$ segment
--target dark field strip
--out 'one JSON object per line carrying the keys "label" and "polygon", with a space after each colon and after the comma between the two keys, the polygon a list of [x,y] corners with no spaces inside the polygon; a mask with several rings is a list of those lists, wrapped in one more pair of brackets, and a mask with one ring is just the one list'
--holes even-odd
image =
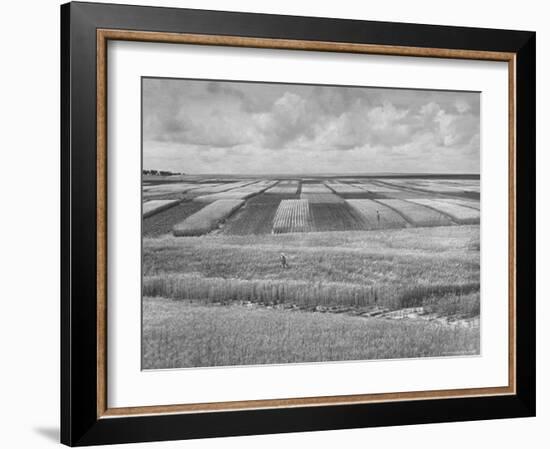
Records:
{"label": "dark field strip", "polygon": [[369,229],[368,223],[365,222],[363,218],[346,203],[326,203],[322,204],[316,203],[310,203],[309,208],[312,215],[313,224],[315,231],[333,231],[362,230]]}
{"label": "dark field strip", "polygon": [[301,197],[297,194],[279,194],[267,193],[264,193],[254,196],[247,200],[246,205],[256,206],[263,205],[270,205],[274,204],[278,205],[281,200],[290,199],[298,199]]}
{"label": "dark field strip", "polygon": [[222,229],[222,233],[230,235],[271,234],[273,224],[273,220],[280,201],[276,201],[254,204],[248,203],[242,208],[226,222]]}
{"label": "dark field strip", "polygon": [[144,219],[142,225],[142,233],[143,237],[157,237],[166,234],[171,233],[173,227],[177,224],[196,212],[206,205],[206,203],[193,202],[188,201],[152,216]]}
{"label": "dark field strip", "polygon": [[338,193],[338,195],[344,199],[369,199],[386,198],[386,195],[379,193],[370,192],[364,191],[365,192],[347,193]]}

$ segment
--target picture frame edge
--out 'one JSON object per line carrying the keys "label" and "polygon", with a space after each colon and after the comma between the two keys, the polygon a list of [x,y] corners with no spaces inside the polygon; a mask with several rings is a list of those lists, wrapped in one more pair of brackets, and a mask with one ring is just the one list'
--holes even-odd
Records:
{"label": "picture frame edge", "polygon": [[[89,291],[83,296],[86,300],[82,303],[82,292],[78,290],[79,285],[90,285],[91,272],[94,272],[95,285],[98,289],[107,279],[97,277],[106,249],[99,247],[98,241],[84,243],[77,241],[78,233],[87,234],[82,230],[75,229],[75,222],[85,222],[90,216],[95,215],[95,236],[102,225],[96,209],[97,199],[107,192],[99,190],[84,194],[82,188],[90,180],[91,172],[79,179],[74,178],[93,156],[95,170],[101,170],[96,153],[85,155],[75,138],[73,127],[83,125],[81,129],[91,130],[91,120],[96,134],[100,123],[90,118],[90,112],[79,116],[72,104],[76,101],[73,83],[77,81],[82,55],[75,56],[79,43],[75,35],[75,28],[78,23],[79,33],[87,35],[86,67],[96,64],[96,50],[92,65],[89,40],[93,31],[95,46],[97,36],[95,32],[103,23],[87,16],[87,11],[109,11],[113,5],[102,4],[68,3],[61,6],[61,226],[61,442],[68,445],[84,445],[114,442],[152,441],[164,438],[156,430],[151,432],[151,440],[142,434],[132,436],[124,422],[160,421],[165,416],[171,422],[181,414],[125,417],[106,417],[106,390],[100,381],[101,370],[97,370],[98,348],[104,344],[97,327],[102,315],[106,321],[106,310],[96,310],[93,337],[84,338],[77,328],[82,325],[90,331],[90,323],[86,323],[86,313],[92,309],[95,294]],[[508,395],[495,402],[504,402],[492,416],[478,415],[477,419],[535,415],[535,334],[534,273],[535,159],[534,148],[535,122],[535,32],[510,32],[520,33],[522,45],[514,51],[516,63],[515,154],[516,195],[515,240],[508,245],[515,246],[516,266],[515,297],[522,288],[522,296],[528,296],[531,301],[516,303],[516,326],[520,316],[532,325],[516,328],[516,395]],[[275,415],[280,417],[282,409],[261,409],[192,414],[186,417],[232,414],[235,434],[222,426],[226,433],[197,435],[195,428],[185,427],[174,439],[193,438],[244,434],[234,419],[240,414]],[[350,427],[333,427],[338,428],[366,427],[370,426],[353,413],[358,413],[370,417],[372,425],[380,425],[369,410],[384,409],[384,404],[391,404],[394,408],[399,402],[389,402],[373,408],[371,404],[352,404],[320,407],[344,414],[351,419]],[[74,358],[75,345],[90,350],[93,339],[95,349],[93,374],[88,371],[93,361]],[[299,428],[286,422],[289,427],[270,430],[261,433],[274,433],[329,429],[325,428]],[[431,401],[453,401],[465,408],[473,408],[465,404],[473,398],[433,399]],[[94,245],[96,249],[95,263],[78,259],[89,252]],[[452,421],[453,415],[449,413],[436,422]],[[96,73],[94,69],[92,88],[96,89]],[[334,407],[348,407],[348,412],[335,410]],[[83,266],[89,271],[86,275],[78,271]],[[420,29],[425,25],[402,24]],[[311,406],[292,408],[311,411]],[[533,152],[519,151],[520,148],[532,148]],[[521,194],[527,194],[527,200],[519,200]],[[257,14],[239,13],[251,18]],[[388,425],[403,425],[408,423],[396,422]],[[115,5],[127,8],[150,8]],[[321,18],[324,23],[332,19]],[[82,78],[78,84],[86,84]],[[90,91],[86,95],[89,104]]]}

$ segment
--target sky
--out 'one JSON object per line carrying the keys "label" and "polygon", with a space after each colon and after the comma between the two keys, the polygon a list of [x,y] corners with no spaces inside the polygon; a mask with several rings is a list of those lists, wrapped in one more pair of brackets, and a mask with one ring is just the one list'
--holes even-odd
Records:
{"label": "sky", "polygon": [[327,174],[392,173],[480,173],[480,93],[381,88],[307,85],[176,79],[144,78],[142,87],[143,115],[143,168],[198,174]]}

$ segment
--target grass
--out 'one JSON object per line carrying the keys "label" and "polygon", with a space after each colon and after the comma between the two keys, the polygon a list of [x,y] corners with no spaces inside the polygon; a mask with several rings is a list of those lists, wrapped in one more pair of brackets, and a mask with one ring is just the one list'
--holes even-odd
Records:
{"label": "grass", "polygon": [[146,369],[291,363],[354,360],[391,359],[417,357],[434,357],[455,354],[479,354],[479,329],[440,326],[428,322],[369,319],[341,315],[285,311],[223,306],[207,306],[161,298],[145,298],[143,302],[143,332],[142,367]]}
{"label": "grass", "polygon": [[433,313],[442,316],[458,318],[472,318],[480,315],[480,297],[479,292],[480,291],[462,295],[452,293],[441,296],[434,295],[423,302],[424,310],[428,313]]}
{"label": "grass", "polygon": [[202,235],[212,230],[228,217],[245,202],[241,200],[218,200],[209,204],[187,218],[182,222],[174,226],[173,231],[174,236],[183,236]]}
{"label": "grass", "polygon": [[359,308],[377,305],[393,309],[422,306],[433,298],[452,294],[458,297],[464,294],[479,291],[479,283],[416,285],[411,287],[386,284],[378,286],[339,282],[311,282],[295,280],[251,280],[204,277],[198,275],[165,274],[154,276],[145,276],[143,284],[143,294],[152,297],[168,297],[173,299],[190,300],[196,299],[204,303],[226,303],[247,301],[269,305],[278,304],[295,305],[301,307],[330,306],[345,306]]}
{"label": "grass", "polygon": [[[247,236],[219,235],[202,238],[179,238],[145,239],[143,260],[144,286],[146,294],[154,296],[178,297],[182,299],[200,299],[206,302],[223,302],[243,299],[261,302],[283,302],[309,305],[321,300],[327,304],[341,304],[362,306],[376,303],[394,308],[415,306],[449,294],[466,295],[479,291],[479,245],[479,225],[435,228],[416,228],[363,232],[332,232]],[[285,252],[290,268],[282,270],[279,260],[279,252]]]}

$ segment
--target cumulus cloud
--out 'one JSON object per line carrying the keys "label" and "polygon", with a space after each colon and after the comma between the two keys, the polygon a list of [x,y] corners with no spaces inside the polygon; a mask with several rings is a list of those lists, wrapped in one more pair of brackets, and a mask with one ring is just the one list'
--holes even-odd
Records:
{"label": "cumulus cloud", "polygon": [[143,83],[143,115],[144,167],[199,173],[314,173],[403,172],[479,172],[479,94],[470,92],[430,91],[398,89],[188,80],[144,78]]}

